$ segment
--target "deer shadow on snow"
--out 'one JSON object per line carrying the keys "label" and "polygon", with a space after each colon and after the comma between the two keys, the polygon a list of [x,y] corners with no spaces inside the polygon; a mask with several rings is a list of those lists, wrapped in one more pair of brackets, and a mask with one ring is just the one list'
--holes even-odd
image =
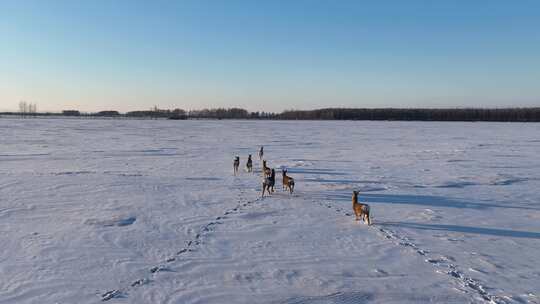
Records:
{"label": "deer shadow on snow", "polygon": [[392,226],[396,227],[405,228],[425,230],[442,231],[463,233],[488,235],[495,236],[504,237],[525,238],[540,239],[540,233],[536,232],[523,231],[511,230],[495,228],[479,227],[467,226],[453,225],[441,224],[427,224],[408,222],[386,222],[382,223],[378,223],[378,225],[383,226]]}
{"label": "deer shadow on snow", "polygon": [[[371,203],[397,204],[404,205],[415,205],[425,207],[439,207],[482,210],[493,208],[499,208],[529,210],[540,210],[540,208],[489,202],[472,202],[445,197],[437,196],[409,195],[388,194],[360,193],[359,200],[364,202]],[[409,222],[380,222],[376,225],[385,226],[392,226],[404,228],[427,230],[455,232],[506,237],[540,239],[540,232],[535,232],[511,230],[496,228],[466,226],[443,224],[428,224]],[[334,191],[322,191],[318,193],[313,194],[314,198],[330,201],[337,201],[351,203],[352,194]]]}
{"label": "deer shadow on snow", "polygon": [[[492,208],[521,209],[519,210],[540,210],[540,208],[525,206],[488,202],[473,202],[457,199],[439,196],[421,195],[389,194],[365,193],[359,193],[359,200],[369,203],[380,203],[406,205],[414,205],[426,207],[441,207],[465,209],[471,209],[482,210]],[[332,201],[344,201],[351,202],[352,192],[351,193],[340,191],[321,191],[318,193],[313,193],[313,199]]]}

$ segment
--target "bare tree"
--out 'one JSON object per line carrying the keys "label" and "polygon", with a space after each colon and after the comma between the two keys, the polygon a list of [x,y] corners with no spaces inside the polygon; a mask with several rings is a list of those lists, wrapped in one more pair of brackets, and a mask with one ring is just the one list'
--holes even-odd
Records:
{"label": "bare tree", "polygon": [[29,104],[28,107],[28,111],[30,114],[35,116],[35,115],[37,111],[37,106],[34,102],[34,104]]}
{"label": "bare tree", "polygon": [[26,101],[20,101],[19,104],[19,111],[23,117],[24,117],[28,110],[28,105]]}
{"label": "bare tree", "polygon": [[26,102],[27,101],[20,101],[19,104],[19,111],[22,117],[24,117],[29,114],[34,115],[37,113],[37,106],[34,102],[34,104]]}

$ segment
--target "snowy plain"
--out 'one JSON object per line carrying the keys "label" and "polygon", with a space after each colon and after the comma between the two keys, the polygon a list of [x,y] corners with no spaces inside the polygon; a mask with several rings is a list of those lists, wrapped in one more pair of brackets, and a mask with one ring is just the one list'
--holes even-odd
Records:
{"label": "snowy plain", "polygon": [[[500,123],[431,122],[209,121],[45,119],[22,119],[0,118],[0,303],[185,303],[540,303],[540,124]],[[259,145],[265,146],[265,157],[272,168],[286,167],[297,182],[294,195],[282,192],[279,172],[275,194],[260,200],[260,163],[255,155]],[[360,190],[360,200],[371,205],[373,226],[355,222],[351,214],[351,190]],[[255,173],[232,174],[232,159],[238,153],[243,168],[248,153],[254,155]]]}

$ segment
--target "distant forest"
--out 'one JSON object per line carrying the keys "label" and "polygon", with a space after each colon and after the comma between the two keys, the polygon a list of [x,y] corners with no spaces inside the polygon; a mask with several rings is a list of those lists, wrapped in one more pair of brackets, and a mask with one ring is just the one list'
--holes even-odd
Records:
{"label": "distant forest", "polygon": [[37,113],[35,104],[29,107],[21,107],[20,112],[5,112],[0,115],[15,115],[24,117],[47,116],[94,117],[125,118],[156,119],[176,119],[180,120],[189,119],[262,119],[285,120],[385,120],[418,121],[487,121],[510,122],[540,122],[540,107],[484,109],[480,108],[432,109],[422,108],[330,108],[311,110],[288,110],[281,113],[261,112],[250,112],[241,108],[224,108],[193,110],[186,111],[182,109],[165,110],[156,108],[144,111],[132,111],[123,114],[117,111],[102,111],[94,113],[83,113],[76,110],[66,110],[60,113]]}
{"label": "distant forest", "polygon": [[299,120],[392,120],[415,121],[493,121],[508,122],[512,121],[517,122],[540,122],[540,106],[533,108],[512,108],[490,109],[477,109],[473,108],[465,109],[436,109],[418,108],[414,109],[400,108],[387,108],[371,109],[349,108],[330,108],[305,111],[285,111],[278,115],[279,119]]}

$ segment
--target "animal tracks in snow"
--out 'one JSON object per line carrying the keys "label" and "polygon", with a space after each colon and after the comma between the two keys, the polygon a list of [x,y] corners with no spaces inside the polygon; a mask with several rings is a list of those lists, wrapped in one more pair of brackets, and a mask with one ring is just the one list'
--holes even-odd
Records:
{"label": "animal tracks in snow", "polygon": [[[448,275],[454,280],[457,281],[461,288],[460,291],[467,293],[472,292],[483,300],[489,303],[499,304],[512,303],[505,300],[510,297],[503,298],[494,295],[489,292],[487,287],[482,285],[480,282],[464,274],[456,263],[454,258],[447,256],[440,256],[430,252],[428,249],[421,248],[413,242],[410,238],[401,235],[391,230],[380,227],[373,223],[374,228],[382,237],[395,243],[396,245],[408,248],[417,254],[423,257],[425,262],[435,267],[435,272]],[[324,208],[331,209],[338,213],[348,216],[353,216],[352,212],[346,212],[343,208],[337,207],[330,203],[318,202],[318,204]]]}
{"label": "animal tracks in snow", "polygon": [[[181,257],[196,250],[196,247],[200,246],[204,237],[207,236],[216,229],[216,226],[223,224],[230,214],[238,214],[243,208],[248,207],[260,200],[260,198],[249,200],[245,199],[245,190],[239,190],[238,195],[238,203],[235,207],[225,210],[223,214],[216,217],[211,221],[201,227],[192,240],[187,241],[185,246],[177,251],[175,255],[168,258],[163,262],[149,268],[149,274],[145,277],[134,280],[127,286],[117,289],[112,289],[101,294],[101,301],[108,301],[115,298],[123,298],[127,297],[129,290],[135,288],[148,284],[152,282],[152,278],[162,272],[171,270],[167,265],[176,262]],[[242,187],[236,187],[237,189]]]}

